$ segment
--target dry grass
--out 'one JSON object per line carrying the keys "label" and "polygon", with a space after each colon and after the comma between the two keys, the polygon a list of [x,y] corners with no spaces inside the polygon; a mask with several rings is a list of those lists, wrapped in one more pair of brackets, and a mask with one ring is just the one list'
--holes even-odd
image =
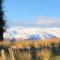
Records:
{"label": "dry grass", "polygon": [[[57,44],[60,43],[60,39],[58,38],[54,38],[50,39],[40,40],[33,41],[29,40],[18,41],[14,43],[16,44],[11,47],[14,48],[25,48],[33,46],[36,48],[39,48],[44,46],[47,47],[47,46],[52,47],[51,43],[52,45],[52,43]],[[56,45],[56,46],[57,46],[58,45]]]}
{"label": "dry grass", "polygon": [[[17,41],[13,43],[14,42],[11,43],[7,41],[0,42],[0,45],[4,45],[4,46],[10,46],[11,48],[15,48],[16,49],[17,48],[18,49],[18,48],[27,48],[28,47],[34,46],[35,48],[40,48],[45,46],[46,47],[49,46],[49,47],[52,47],[52,44],[54,44],[55,47],[58,46],[60,44],[60,39],[59,38],[45,39],[45,40],[36,40],[36,41],[32,41],[32,40],[22,40],[22,41]],[[43,49],[38,51],[36,51],[36,56],[39,60],[51,60],[51,55],[52,53],[51,53],[51,50],[48,50],[48,49]],[[16,58],[18,58],[19,57],[20,60],[31,60],[32,59],[31,53],[28,53],[28,52],[19,52],[19,51],[16,51],[16,54],[15,54],[16,55]],[[11,45],[12,44],[12,45]],[[58,45],[57,44],[58,44]],[[10,45],[11,45],[11,46]],[[17,60],[17,59],[16,59]]]}
{"label": "dry grass", "polygon": [[5,41],[0,41],[0,47],[1,45],[5,46],[9,46],[10,42],[3,40]]}
{"label": "dry grass", "polygon": [[[36,48],[39,48],[44,46],[47,47],[47,46],[52,47],[51,45],[52,43],[57,44],[59,43],[60,45],[60,38],[51,38],[51,39],[39,40],[31,41],[33,40],[24,40],[13,42],[9,42],[4,40],[2,43],[0,40],[0,47],[1,45],[5,46],[9,46],[13,48],[25,48],[33,46]],[[57,45],[56,44],[56,46],[57,46]]]}
{"label": "dry grass", "polygon": [[36,54],[38,59],[41,60],[50,60],[51,58],[51,51],[46,49],[41,50],[43,51],[37,51],[37,53]]}

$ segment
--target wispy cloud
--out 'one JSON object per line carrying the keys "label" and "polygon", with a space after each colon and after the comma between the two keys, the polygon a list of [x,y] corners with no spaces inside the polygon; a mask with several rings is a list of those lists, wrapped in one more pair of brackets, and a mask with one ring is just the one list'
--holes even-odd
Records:
{"label": "wispy cloud", "polygon": [[40,17],[36,19],[35,23],[37,26],[46,27],[59,27],[60,23],[60,19],[56,18],[48,17]]}
{"label": "wispy cloud", "polygon": [[35,19],[34,18],[31,22],[30,20],[28,21],[22,20],[24,21],[20,20],[13,20],[9,22],[9,23],[12,28],[14,25],[14,27],[18,26],[19,28],[19,26],[26,27],[60,27],[60,19],[59,18],[47,17],[41,16],[43,17],[39,17]]}
{"label": "wispy cloud", "polygon": [[8,23],[9,26],[12,27],[18,27],[16,26],[20,27],[18,26],[23,26],[24,22],[23,22],[20,20],[9,20]]}

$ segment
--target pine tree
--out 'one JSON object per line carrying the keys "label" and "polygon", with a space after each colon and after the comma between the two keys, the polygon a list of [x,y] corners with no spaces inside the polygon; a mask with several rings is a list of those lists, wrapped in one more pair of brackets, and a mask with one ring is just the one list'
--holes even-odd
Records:
{"label": "pine tree", "polygon": [[4,29],[5,23],[4,17],[3,6],[2,7],[3,3],[3,0],[0,0],[0,41],[1,41],[5,40],[3,38]]}

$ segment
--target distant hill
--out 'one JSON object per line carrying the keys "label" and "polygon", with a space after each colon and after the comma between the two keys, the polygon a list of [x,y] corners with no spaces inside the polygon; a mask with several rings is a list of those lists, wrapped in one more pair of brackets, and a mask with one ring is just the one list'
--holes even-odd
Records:
{"label": "distant hill", "polygon": [[33,40],[42,39],[55,38],[60,38],[60,28],[28,28],[16,27],[17,28],[13,28],[7,29],[6,33],[4,33],[4,39],[12,40],[13,39],[19,40],[28,39]]}

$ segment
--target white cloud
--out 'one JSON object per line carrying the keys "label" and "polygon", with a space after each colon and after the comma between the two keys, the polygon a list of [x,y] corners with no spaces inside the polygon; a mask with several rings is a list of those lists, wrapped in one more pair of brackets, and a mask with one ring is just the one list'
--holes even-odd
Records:
{"label": "white cloud", "polygon": [[59,27],[60,23],[60,19],[49,17],[40,17],[36,19],[35,23],[37,26],[46,27]]}
{"label": "white cloud", "polygon": [[23,24],[25,23],[20,20],[10,20],[12,21],[8,21],[8,25],[11,27],[17,27],[25,25]]}
{"label": "white cloud", "polygon": [[51,17],[47,17],[41,16],[43,17],[38,17],[37,19],[33,19],[31,22],[30,20],[28,21],[22,20],[24,21],[20,20],[13,20],[9,22],[9,23],[12,28],[13,26],[16,27],[22,26],[23,27],[60,27],[60,19]]}

